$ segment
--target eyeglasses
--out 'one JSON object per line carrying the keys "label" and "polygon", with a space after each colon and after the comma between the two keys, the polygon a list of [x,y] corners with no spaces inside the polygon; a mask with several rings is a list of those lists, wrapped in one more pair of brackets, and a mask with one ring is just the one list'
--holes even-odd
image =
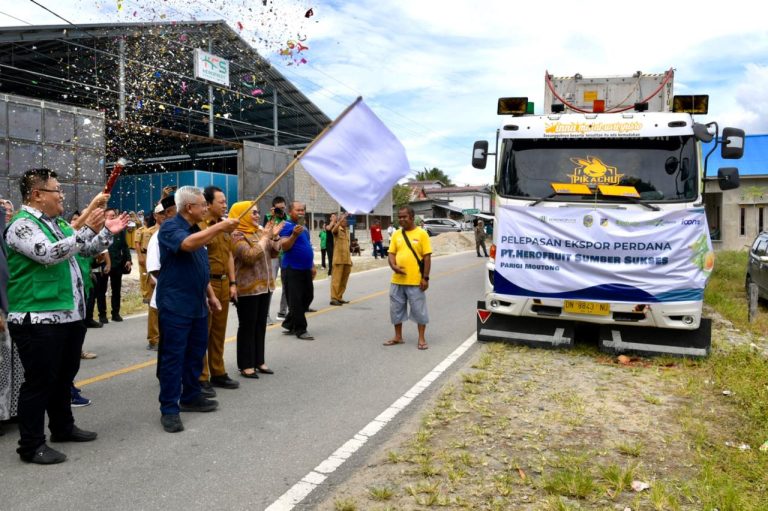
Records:
{"label": "eyeglasses", "polygon": [[62,196],[64,195],[64,193],[62,189],[49,189],[39,188],[36,190],[40,191],[53,193],[57,193]]}

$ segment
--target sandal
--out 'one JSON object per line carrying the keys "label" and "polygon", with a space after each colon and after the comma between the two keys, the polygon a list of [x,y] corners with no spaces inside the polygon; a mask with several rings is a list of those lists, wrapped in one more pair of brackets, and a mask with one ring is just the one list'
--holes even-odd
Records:
{"label": "sandal", "polygon": [[383,343],[384,346],[392,346],[400,344],[404,344],[404,340],[400,339],[401,340],[391,339]]}
{"label": "sandal", "polygon": [[97,354],[96,354],[92,352],[81,351],[81,355],[80,358],[83,359],[93,359],[97,358]]}
{"label": "sandal", "polygon": [[256,371],[254,369],[254,372],[250,373],[246,373],[245,370],[240,369],[242,370],[239,370],[241,376],[245,378],[258,379],[259,377]]}
{"label": "sandal", "polygon": [[423,343],[419,343],[416,347],[420,350],[427,350],[429,347],[427,343],[425,342]]}

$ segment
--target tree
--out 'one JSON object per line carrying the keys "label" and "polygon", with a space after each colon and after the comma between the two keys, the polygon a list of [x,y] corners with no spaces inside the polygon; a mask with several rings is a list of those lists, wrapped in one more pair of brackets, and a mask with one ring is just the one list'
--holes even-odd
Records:
{"label": "tree", "polygon": [[444,185],[449,186],[453,186],[451,179],[445,172],[438,168],[434,167],[431,169],[424,169],[424,171],[417,172],[415,175],[416,180],[421,181],[431,181],[436,180],[441,181]]}
{"label": "tree", "polygon": [[411,195],[412,190],[410,186],[403,184],[396,184],[392,191],[393,208],[396,212],[400,208],[408,205],[410,201]]}

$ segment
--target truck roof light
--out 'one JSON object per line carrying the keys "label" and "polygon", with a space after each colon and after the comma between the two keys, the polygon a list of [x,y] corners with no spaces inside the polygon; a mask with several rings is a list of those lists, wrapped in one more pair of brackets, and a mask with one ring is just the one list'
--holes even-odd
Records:
{"label": "truck roof light", "polygon": [[708,114],[708,95],[675,95],[673,98],[673,112],[696,114]]}
{"label": "truck roof light", "polygon": [[597,99],[593,101],[593,113],[604,113],[605,111],[605,100],[603,100]]}
{"label": "truck roof light", "polygon": [[668,127],[673,128],[680,127],[684,127],[687,125],[686,121],[672,121],[668,123]]}
{"label": "truck roof light", "polygon": [[528,97],[509,97],[507,98],[499,98],[497,108],[497,115],[523,115],[527,113],[528,107]]}
{"label": "truck roof light", "polygon": [[557,113],[563,113],[565,109],[565,105],[561,103],[553,103],[551,106],[551,112],[556,114]]}
{"label": "truck roof light", "polygon": [[635,116],[633,114],[629,113],[623,113],[622,116],[622,118],[627,119],[631,119]]}
{"label": "truck roof light", "polygon": [[634,110],[637,112],[643,112],[648,110],[649,106],[648,102],[647,101],[645,102],[639,102],[634,104]]}

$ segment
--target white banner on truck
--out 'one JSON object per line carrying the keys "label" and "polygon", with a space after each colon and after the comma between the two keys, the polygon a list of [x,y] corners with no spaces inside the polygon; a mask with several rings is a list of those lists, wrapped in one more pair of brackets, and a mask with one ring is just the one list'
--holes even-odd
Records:
{"label": "white banner on truck", "polygon": [[704,208],[664,212],[615,209],[567,208],[503,206],[498,209],[498,223],[496,227],[495,292],[508,295],[603,301],[644,303],[701,300],[706,282],[714,266],[714,258]]}

